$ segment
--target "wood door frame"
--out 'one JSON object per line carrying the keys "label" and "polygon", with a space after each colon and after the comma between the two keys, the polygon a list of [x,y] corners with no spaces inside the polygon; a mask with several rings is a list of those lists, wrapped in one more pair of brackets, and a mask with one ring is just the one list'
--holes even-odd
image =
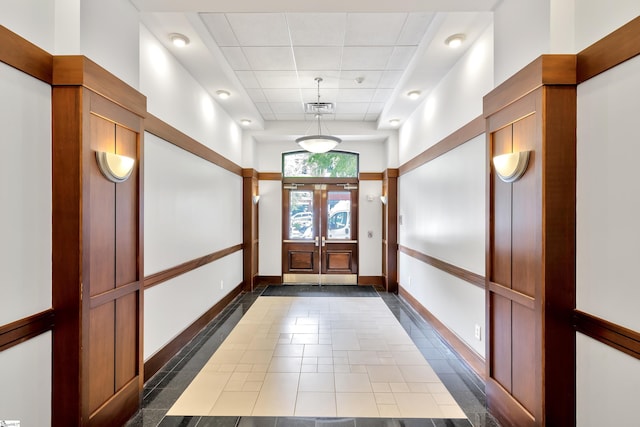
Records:
{"label": "wood door frame", "polygon": [[[352,274],[356,276],[356,283],[358,272],[358,188],[348,188],[344,191],[356,191],[355,195],[351,199],[351,236],[355,238],[346,242],[334,241],[324,244],[322,237],[327,235],[328,212],[325,206],[328,191],[343,191],[338,187],[354,185],[358,187],[358,178],[284,178],[282,189],[282,237],[282,276],[300,274],[319,275]],[[318,241],[317,246],[315,240],[301,240],[297,242],[292,241],[289,234],[290,228],[289,219],[290,199],[289,192],[296,189],[313,192],[313,225]],[[294,250],[299,257],[297,261],[301,263],[308,263],[308,269],[291,269],[292,261],[291,257]],[[337,267],[337,271],[332,272],[326,267],[330,264],[329,256],[332,252],[335,255],[334,259],[342,261]],[[334,252],[321,249],[331,247]],[[320,216],[326,217],[325,221],[319,221]],[[319,186],[332,186],[329,188],[316,188]],[[310,245],[313,245],[313,250],[309,251]],[[346,261],[348,269],[344,267]]]}

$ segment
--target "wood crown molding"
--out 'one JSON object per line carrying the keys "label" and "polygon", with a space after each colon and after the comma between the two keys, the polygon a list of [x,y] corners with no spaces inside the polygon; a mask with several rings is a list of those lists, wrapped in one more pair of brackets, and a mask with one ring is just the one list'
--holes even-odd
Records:
{"label": "wood crown molding", "polygon": [[3,26],[0,24],[0,61],[46,83],[51,84],[53,80],[53,55],[52,55]]}
{"label": "wood crown molding", "polygon": [[1,352],[43,333],[52,330],[54,326],[54,312],[52,308],[10,323],[5,325],[0,326],[0,352]]}
{"label": "wood crown molding", "polygon": [[542,55],[483,97],[483,117],[488,117],[543,85],[576,85],[577,55]]}
{"label": "wood crown molding", "polygon": [[398,178],[400,174],[399,169],[395,168],[389,168],[382,172],[383,178],[383,180],[387,180],[391,178]]}
{"label": "wood crown molding", "polygon": [[277,172],[259,172],[258,175],[258,179],[261,180],[282,181],[282,174]]}
{"label": "wood crown molding", "polygon": [[82,86],[87,88],[114,102],[124,108],[141,117],[146,116],[146,96],[145,96],[108,71],[89,59],[83,56],[54,56],[53,61],[53,78],[52,85],[57,86]]}
{"label": "wood crown molding", "polygon": [[578,53],[577,58],[577,83],[581,83],[630,59],[640,54],[640,15],[631,21],[605,37]]}
{"label": "wood crown molding", "polygon": [[144,278],[144,289],[147,289],[186,273],[227,256],[238,251],[243,250],[243,244],[239,244],[183,263],[165,270],[149,275]]}
{"label": "wood crown molding", "polygon": [[255,169],[251,168],[243,168],[242,171],[242,176],[243,178],[247,178],[258,179],[259,174],[258,173]]}
{"label": "wood crown molding", "polygon": [[419,167],[452,150],[476,137],[485,133],[485,120],[483,116],[479,116],[440,141],[427,149],[412,159],[399,167],[399,175],[405,174]]}
{"label": "wood crown molding", "polygon": [[592,338],[606,345],[614,348],[624,353],[637,359],[640,359],[640,333],[582,311],[576,309],[574,312],[574,326],[577,331]]}
{"label": "wood crown molding", "polygon": [[144,121],[144,126],[146,131],[186,151],[212,163],[237,175],[242,176],[243,170],[240,166],[231,161],[192,138],[151,114],[147,114]]}
{"label": "wood crown molding", "polygon": [[485,277],[448,263],[404,246],[400,245],[399,247],[399,251],[408,255],[409,256],[432,266],[451,275],[483,289],[487,288],[486,287]]}
{"label": "wood crown molding", "polygon": [[366,172],[363,172],[359,173],[359,180],[362,181],[382,181],[383,179],[383,173]]}
{"label": "wood crown molding", "polygon": [[401,286],[399,286],[399,295],[425,319],[431,324],[438,333],[458,354],[477,375],[486,380],[485,359],[460,338],[456,334],[440,321],[426,308],[406,290]]}

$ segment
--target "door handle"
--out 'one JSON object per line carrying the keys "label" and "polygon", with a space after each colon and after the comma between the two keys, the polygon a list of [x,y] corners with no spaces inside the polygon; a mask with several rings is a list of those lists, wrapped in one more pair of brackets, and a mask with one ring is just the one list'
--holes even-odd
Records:
{"label": "door handle", "polygon": [[322,236],[322,246],[324,247],[326,245],[326,241],[325,236]]}
{"label": "door handle", "polygon": [[319,238],[317,235],[315,238],[315,246],[318,247],[319,245]]}

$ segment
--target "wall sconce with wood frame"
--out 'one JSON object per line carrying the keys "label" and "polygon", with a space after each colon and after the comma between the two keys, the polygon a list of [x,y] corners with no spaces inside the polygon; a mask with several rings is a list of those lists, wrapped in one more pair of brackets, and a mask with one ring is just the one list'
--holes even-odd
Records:
{"label": "wall sconce with wood frame", "polygon": [[96,151],[96,159],[100,170],[104,177],[110,181],[116,183],[120,183],[126,181],[132,173],[135,159],[113,153],[109,153],[100,151]]}
{"label": "wall sconce with wood frame", "polygon": [[493,162],[494,168],[498,176],[503,182],[510,183],[517,181],[522,176],[526,170],[528,165],[530,155],[530,151],[520,151],[522,152],[509,153],[500,155],[493,157]]}

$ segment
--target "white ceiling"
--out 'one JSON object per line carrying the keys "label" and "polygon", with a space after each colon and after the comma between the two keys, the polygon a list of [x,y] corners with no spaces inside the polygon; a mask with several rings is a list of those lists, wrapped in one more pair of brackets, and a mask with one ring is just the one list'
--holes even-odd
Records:
{"label": "white ceiling", "polygon": [[[313,116],[304,112],[304,104],[317,101],[316,77],[322,77],[319,101],[334,103],[334,114],[323,115],[323,120],[374,121],[379,129],[390,128],[389,119],[405,120],[493,19],[490,11],[498,0],[328,0],[321,2],[289,0],[132,0],[147,27],[213,96],[219,89],[231,92],[231,98],[218,101],[235,120],[250,119],[254,129],[264,128],[264,121],[312,120]],[[190,44],[181,50],[170,44],[169,33],[182,33],[190,39]],[[465,43],[456,50],[444,45],[445,38],[457,33],[466,34]],[[410,100],[405,94],[416,89],[423,95],[417,100]]]}

